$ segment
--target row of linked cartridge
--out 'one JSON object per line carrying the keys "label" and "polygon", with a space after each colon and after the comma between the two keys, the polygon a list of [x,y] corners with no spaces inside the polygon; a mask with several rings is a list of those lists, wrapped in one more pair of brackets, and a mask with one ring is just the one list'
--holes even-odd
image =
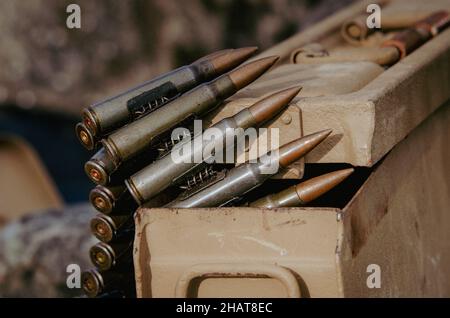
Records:
{"label": "row of linked cartridge", "polygon": [[[91,231],[101,241],[90,249],[90,258],[96,268],[83,272],[82,283],[85,293],[91,297],[135,297],[133,261],[134,213],[139,206],[144,205],[172,208],[193,208],[243,205],[264,208],[303,206],[336,186],[352,173],[353,169],[340,170],[316,177],[268,196],[244,203],[242,197],[262,184],[278,172],[304,156],[330,135],[331,130],[323,130],[292,141],[264,154],[257,160],[246,162],[237,166],[220,164],[211,160],[193,160],[204,153],[205,148],[214,149],[220,143],[226,149],[236,142],[236,136],[229,138],[230,133],[242,132],[251,127],[261,127],[288,107],[289,103],[299,94],[301,87],[288,87],[263,98],[232,116],[221,120],[209,128],[215,128],[220,135],[205,143],[200,135],[190,135],[186,138],[173,139],[172,132],[176,127],[191,127],[194,120],[203,118],[207,113],[221,106],[224,101],[257,79],[274,65],[279,57],[273,56],[247,61],[256,51],[255,46],[236,49],[227,49],[210,54],[192,63],[169,72],[118,95],[83,109],[82,122],[76,125],[76,134],[82,145],[88,149],[97,151],[85,165],[86,174],[97,185],[90,193],[90,203],[101,213],[91,220]],[[181,160],[175,162],[170,153],[175,147],[191,142],[200,146],[181,153]]]}

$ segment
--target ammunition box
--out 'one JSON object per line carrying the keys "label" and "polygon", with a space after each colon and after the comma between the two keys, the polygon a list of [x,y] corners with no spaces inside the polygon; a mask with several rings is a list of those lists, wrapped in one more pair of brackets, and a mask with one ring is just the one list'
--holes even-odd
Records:
{"label": "ammunition box", "polygon": [[[173,209],[140,209],[136,218],[135,258],[137,297],[390,297],[450,296],[450,233],[447,228],[450,224],[448,182],[442,174],[450,169],[450,154],[445,136],[450,134],[450,103],[421,124],[405,141],[398,144],[376,169],[374,169],[362,186],[344,207],[279,208],[274,210],[247,208]],[[381,288],[371,288],[367,281],[373,268],[381,270]],[[427,162],[433,162],[436,168],[431,168]]]}
{"label": "ammunition box", "polygon": [[[306,168],[342,165],[355,166],[355,173],[342,183],[332,198],[314,201],[307,207],[268,209],[243,207],[174,209],[162,208],[139,208],[135,217],[136,228],[134,261],[137,297],[450,297],[450,216],[448,209],[450,202],[448,175],[450,168],[450,151],[448,144],[450,129],[450,29],[445,30],[387,69],[372,62],[327,63],[310,65],[288,64],[291,52],[314,41],[328,49],[347,45],[340,33],[341,25],[365,12],[368,2],[359,2],[254,58],[273,55],[282,56],[277,67],[231,98],[225,106],[209,116],[212,123],[230,115],[226,108],[246,103],[285,87],[300,85],[304,88],[284,114],[295,108],[298,113],[301,129],[288,125],[280,130],[280,141],[300,134],[305,135],[328,128],[333,130],[332,135],[305,157]],[[449,3],[435,0],[436,10]],[[422,3],[417,1],[397,1],[407,5]],[[391,1],[371,1],[383,5]],[[282,177],[286,179],[296,178],[291,174]],[[284,182],[289,180],[269,180],[273,182]]]}

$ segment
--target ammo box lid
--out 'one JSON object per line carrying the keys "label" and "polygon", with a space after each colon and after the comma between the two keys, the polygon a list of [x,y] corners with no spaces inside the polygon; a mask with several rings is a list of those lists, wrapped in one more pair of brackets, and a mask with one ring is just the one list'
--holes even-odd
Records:
{"label": "ammo box lid", "polygon": [[[339,32],[343,22],[366,11],[367,2],[360,2],[334,15],[262,53],[255,58],[277,54],[282,56],[277,66],[235,97],[247,101],[249,97],[259,98],[277,89],[277,81],[273,74],[277,72],[284,72],[286,76],[279,80],[287,86],[303,85],[304,89],[291,104],[298,107],[300,111],[302,135],[329,128],[333,129],[332,135],[319,147],[305,158],[307,163],[328,163],[337,162],[370,167],[378,161],[435,110],[450,98],[450,28],[441,33],[389,68],[385,69],[371,62],[361,65],[361,62],[345,63],[338,65],[308,65],[290,64],[289,55],[296,49],[310,43],[317,42],[329,47],[335,47],[343,44],[343,39]],[[354,85],[350,70],[355,70],[361,85]],[[296,135],[291,129],[280,130],[280,139],[283,140],[283,135]],[[335,75],[339,68],[342,73],[348,73],[347,79]],[[323,91],[312,89],[320,83],[323,78]],[[407,1],[413,6],[418,1]],[[444,3],[440,0],[434,0],[437,4]],[[303,76],[314,74],[314,67],[316,71],[315,76]],[[390,1],[377,1],[386,4]],[[372,78],[363,72],[371,73]],[[343,81],[349,82],[342,86]]]}

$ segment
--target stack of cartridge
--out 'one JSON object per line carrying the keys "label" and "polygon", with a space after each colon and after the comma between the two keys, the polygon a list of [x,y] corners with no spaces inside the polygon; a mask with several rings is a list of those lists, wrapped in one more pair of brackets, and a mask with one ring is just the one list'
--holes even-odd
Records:
{"label": "stack of cartridge", "polygon": [[[88,149],[97,151],[85,165],[86,174],[96,185],[90,194],[90,202],[100,214],[91,220],[91,231],[101,241],[90,249],[90,257],[95,268],[84,272],[82,276],[83,289],[89,297],[135,297],[133,258],[134,224],[134,213],[139,206],[178,208],[217,207],[239,205],[267,208],[304,205],[326,192],[346,178],[353,170],[347,169],[322,175],[274,194],[251,201],[244,196],[265,182],[279,171],[303,157],[329,136],[332,130],[324,130],[297,139],[267,153],[256,160],[239,165],[218,162],[218,152],[232,149],[248,128],[262,126],[288,107],[289,103],[300,93],[301,87],[287,87],[258,100],[248,107],[244,107],[232,116],[224,118],[206,129],[214,129],[214,137],[205,142],[203,122],[200,134],[195,133],[195,121],[200,120],[224,101],[265,73],[279,58],[275,56],[255,59],[242,65],[257,49],[253,47],[223,50],[206,56],[187,66],[182,67],[144,83],[117,96],[93,105],[83,111],[83,120],[76,127],[76,133],[81,143]],[[175,149],[178,156],[175,161],[173,154]]]}
{"label": "stack of cartridge", "polygon": [[[76,134],[82,145],[89,150],[97,151],[85,165],[85,170],[88,176],[97,186],[90,192],[90,203],[101,213],[91,220],[91,232],[101,241],[90,249],[90,257],[95,268],[84,272],[82,276],[83,289],[89,297],[133,297],[135,293],[134,282],[133,255],[134,223],[133,214],[139,205],[128,190],[126,180],[159,158],[163,158],[175,143],[170,137],[171,130],[176,127],[190,125],[194,119],[199,118],[219,105],[226,99],[259,77],[275,63],[277,57],[263,58],[239,67],[238,66],[254,54],[258,48],[252,47],[222,50],[206,56],[189,65],[178,68],[126,91],[116,96],[95,104],[83,110],[82,122],[76,125]],[[153,204],[157,205],[164,200],[155,199]]]}

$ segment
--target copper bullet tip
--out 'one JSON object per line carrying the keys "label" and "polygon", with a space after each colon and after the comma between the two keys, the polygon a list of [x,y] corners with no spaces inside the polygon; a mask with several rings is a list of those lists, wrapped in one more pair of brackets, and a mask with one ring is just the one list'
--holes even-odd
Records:
{"label": "copper bullet tip", "polygon": [[306,203],[310,202],[324,194],[329,191],[340,183],[344,180],[355,171],[353,168],[349,168],[325,174],[311,179],[301,183],[294,187],[301,202]]}
{"label": "copper bullet tip", "polygon": [[271,57],[262,58],[246,64],[242,66],[235,70],[231,71],[228,75],[238,90],[239,90],[246,86],[255,80],[265,72],[272,66],[274,65],[279,58],[278,56],[269,56]]}
{"label": "copper bullet tip", "polygon": [[295,98],[302,88],[300,86],[282,90],[272,94],[266,97],[249,107],[249,111],[250,111],[257,124],[263,123],[264,122],[275,117],[278,113],[288,106],[289,102],[290,102]]}
{"label": "copper bullet tip", "polygon": [[285,167],[296,161],[305,155],[313,149],[331,134],[332,130],[328,129],[326,130],[320,131],[300,138],[280,147],[279,150],[279,162],[280,166]]}
{"label": "copper bullet tip", "polygon": [[257,51],[258,47],[246,47],[237,49],[227,50],[221,54],[214,56],[210,60],[213,65],[217,73],[223,73],[237,66],[245,61],[250,57]]}
{"label": "copper bullet tip", "polygon": [[191,64],[194,64],[203,61],[207,60],[211,60],[211,59],[227,53],[232,51],[234,49],[225,49],[217,51],[204,56],[198,59]]}

